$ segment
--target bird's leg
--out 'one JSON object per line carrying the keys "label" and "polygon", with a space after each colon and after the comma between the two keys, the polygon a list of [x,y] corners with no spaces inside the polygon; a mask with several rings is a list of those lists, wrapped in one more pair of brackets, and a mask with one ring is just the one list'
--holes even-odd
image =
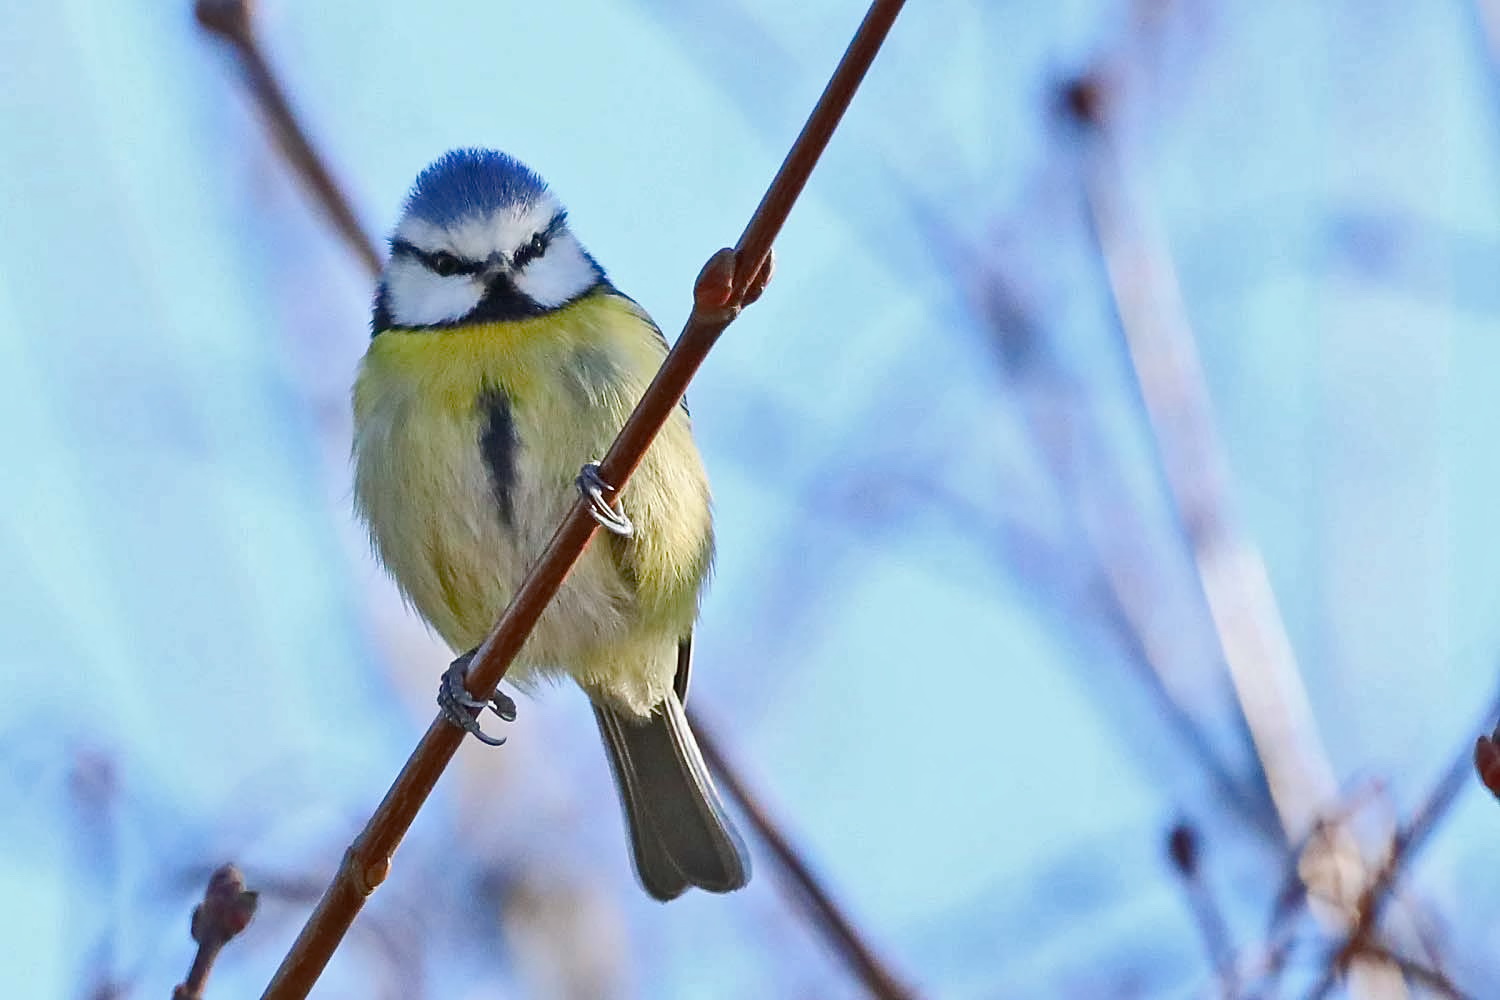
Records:
{"label": "bird's leg", "polygon": [[477,716],[484,708],[490,708],[503,722],[512,722],[518,717],[515,701],[497,689],[486,699],[475,697],[468,692],[466,685],[466,674],[477,649],[468,652],[455,659],[443,675],[437,697],[440,713],[446,721],[464,730],[491,747],[505,744],[505,738],[492,737],[482,731]]}
{"label": "bird's leg", "polygon": [[590,513],[600,525],[614,533],[628,538],[634,534],[634,527],[631,521],[621,512],[604,500],[603,495],[606,491],[613,492],[613,488],[602,480],[597,463],[585,464],[576,480],[576,484],[581,493],[590,500]]}

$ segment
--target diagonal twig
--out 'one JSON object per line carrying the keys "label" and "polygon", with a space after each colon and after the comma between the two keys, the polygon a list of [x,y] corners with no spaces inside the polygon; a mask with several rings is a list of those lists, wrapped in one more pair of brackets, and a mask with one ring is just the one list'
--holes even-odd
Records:
{"label": "diagonal twig", "polygon": [[[1150,217],[1134,199],[1116,128],[1120,86],[1107,69],[1098,69],[1067,87],[1063,103],[1081,131],[1084,155],[1083,199],[1154,450],[1212,627],[1264,773],[1286,842],[1295,844],[1336,797],[1336,782],[1261,551],[1231,510],[1227,460],[1215,427],[1203,371],[1169,251]],[[1304,879],[1319,880],[1350,865],[1363,872],[1367,868],[1352,833],[1335,827],[1318,854],[1300,867]],[[1361,956],[1355,967],[1355,996],[1378,996],[1397,977],[1394,965]],[[1346,893],[1338,898],[1338,920],[1347,927],[1359,917]]]}
{"label": "diagonal twig", "polygon": [[1168,855],[1182,881],[1194,919],[1198,926],[1206,951],[1215,971],[1217,991],[1224,1000],[1232,1000],[1239,995],[1235,950],[1224,915],[1202,874],[1201,865],[1201,834],[1193,823],[1184,819],[1173,825],[1168,837]]}
{"label": "diagonal twig", "polygon": [[349,249],[371,273],[378,272],[381,266],[380,255],[360,224],[346,195],[291,108],[288,98],[256,38],[250,0],[197,0],[194,13],[200,24],[229,43],[239,59],[254,101],[261,110],[281,151],[293,165]]}
{"label": "diagonal twig", "polygon": [[173,992],[173,1000],[202,1000],[204,988],[213,964],[222,948],[249,925],[257,909],[258,893],[246,890],[243,877],[233,864],[225,864],[213,872],[201,903],[193,911],[190,928],[192,938],[199,946],[187,977]]}
{"label": "diagonal twig", "polygon": [[[802,130],[734,248],[715,255],[699,277],[692,314],[665,361],[599,466],[600,477],[620,492],[716,340],[738,314],[750,283],[769,261],[772,244],[903,5],[904,0],[875,0]],[[268,987],[265,997],[303,997],[309,992],[367,898],[388,875],[391,856],[462,741],[463,731],[436,717],[360,835],[352,843],[339,870]],[[233,44],[250,72],[251,84],[290,159],[329,210],[330,217],[370,270],[378,270],[379,259],[295,119],[255,42],[246,0],[199,0],[199,20]],[[597,525],[583,497],[573,506],[469,666],[466,683],[471,694],[483,695],[495,689],[539,616],[589,542]],[[885,991],[891,982],[865,981],[878,996],[907,995]]]}
{"label": "diagonal twig", "polygon": [[914,997],[914,993],[900,982],[865,937],[834,901],[830,893],[761,802],[726,759],[711,726],[703,726],[697,712],[689,712],[690,718],[706,762],[719,777],[726,793],[735,801],[804,899],[807,906],[818,914],[815,924],[822,929],[847,966],[858,970],[860,978],[872,995],[880,1000],[901,1000]]}
{"label": "diagonal twig", "polygon": [[1368,955],[1393,963],[1407,979],[1414,983],[1424,986],[1438,996],[1450,1000],[1473,1000],[1470,995],[1458,988],[1444,972],[1400,955],[1383,946],[1373,945],[1366,948]]}
{"label": "diagonal twig", "polygon": [[[1394,837],[1388,858],[1363,892],[1357,908],[1358,918],[1342,944],[1335,950],[1322,979],[1309,996],[1311,1000],[1320,1000],[1332,990],[1339,974],[1361,955],[1372,955],[1378,952],[1374,938],[1382,914],[1396,883],[1453,805],[1461,791],[1468,786],[1471,763],[1471,749],[1466,745],[1457,754],[1409,821]],[[1486,710],[1487,720],[1500,713],[1500,693]]]}
{"label": "diagonal twig", "polygon": [[[1278,822],[1259,786],[1239,777],[1209,736],[1203,723],[1171,688],[1162,650],[1146,612],[1150,598],[1142,595],[1140,585],[1119,544],[1109,541],[1114,533],[1127,535],[1139,530],[1139,513],[1131,509],[1123,526],[1118,516],[1111,518],[1110,531],[1099,531],[1085,511],[1086,499],[1075,484],[1063,448],[1030,394],[1023,394],[1022,414],[1073,529],[1087,544],[1087,577],[1078,595],[1101,620],[1121,648],[1122,657],[1164,719],[1168,729],[1203,768],[1225,802],[1259,832],[1275,838],[1279,833]],[[1034,342],[1041,338],[1040,325],[1000,269],[986,266],[976,274],[975,310],[1010,377],[1037,379]],[[911,196],[912,211],[951,270],[957,272],[984,257],[984,250],[943,219],[936,206]],[[1100,415],[1085,397],[1074,402],[1070,395],[1064,399],[1077,431],[1101,465],[1114,455],[1101,444]],[[957,512],[962,520],[970,524],[983,514],[967,510]],[[1118,480],[1120,472],[1111,465],[1105,472]],[[951,505],[956,498],[940,497]]]}
{"label": "diagonal twig", "polygon": [[1230,510],[1223,447],[1215,432],[1201,367],[1168,254],[1129,197],[1111,133],[1104,82],[1095,78],[1075,85],[1073,101],[1088,132],[1090,169],[1085,191],[1090,219],[1157,454],[1220,644],[1287,835],[1296,837],[1311,827],[1319,811],[1335,797],[1336,786],[1259,549],[1241,528]]}

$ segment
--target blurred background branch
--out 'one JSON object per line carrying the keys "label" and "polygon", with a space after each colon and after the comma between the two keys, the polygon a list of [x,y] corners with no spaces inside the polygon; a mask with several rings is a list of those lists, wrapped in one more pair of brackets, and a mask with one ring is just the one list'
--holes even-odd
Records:
{"label": "blurred background branch", "polygon": [[245,84],[273,140],[328,221],[367,272],[375,276],[381,268],[381,255],[356,217],[349,200],[295,114],[286,93],[256,37],[254,11],[252,0],[196,0],[194,8],[199,24],[228,43],[235,54],[245,78]]}
{"label": "blurred background branch", "polygon": [[1153,436],[1156,456],[1171,493],[1184,541],[1191,553],[1224,661],[1228,667],[1286,834],[1294,839],[1308,829],[1336,795],[1336,786],[1260,552],[1235,521],[1228,508],[1226,463],[1215,431],[1194,338],[1185,317],[1172,262],[1139,208],[1132,208],[1105,109],[1120,98],[1102,78],[1076,82],[1072,100],[1087,131],[1087,202],[1120,326]]}
{"label": "blurred background branch", "polygon": [[[694,415],[723,513],[717,578],[703,609],[697,701],[798,841],[826,894],[860,915],[860,930],[935,996],[1222,997],[1229,976],[1242,997],[1304,997],[1339,968],[1358,911],[1391,858],[1402,868],[1357,950],[1412,996],[1475,996],[1500,979],[1494,797],[1457,795],[1413,851],[1394,847],[1441,788],[1451,746],[1492,692],[1500,538],[1493,519],[1500,199],[1493,5],[1260,5],[1194,0],[1028,6],[937,0],[912,6],[850,116],[778,244],[778,281],[701,373]],[[389,776],[415,719],[428,719],[440,647],[399,603],[348,515],[348,382],[368,339],[370,253],[347,248],[391,224],[405,186],[436,150],[474,143],[507,148],[546,170],[612,277],[670,327],[687,312],[680,282],[745,214],[863,4],[447,4],[299,5],[263,0],[249,26],[349,205],[341,233],[314,216],[260,105],[230,76],[182,5],[21,5],[0,34],[0,211],[11,234],[0,260],[0,463],[13,470],[0,511],[0,558],[14,570],[0,612],[0,657],[20,680],[0,712],[1,865],[13,906],[0,993],[161,996],[183,972],[182,922],[213,866],[233,856],[262,893],[255,927],[220,956],[212,991],[250,992],[261,985],[366,805],[347,793]],[[574,698],[538,698],[507,754],[461,753],[447,808],[430,811],[401,850],[416,886],[387,886],[327,973],[328,992],[378,996],[844,996],[856,987],[778,878],[760,878],[731,905],[644,906],[621,863],[605,768]],[[1310,830],[1285,831],[1285,775],[1269,780],[1209,605],[1187,515],[1163,469],[1097,237],[1097,145],[1068,108],[1075,80],[1103,82],[1124,249],[1162,255],[1212,418],[1222,509],[1258,551],[1332,782]],[[1193,883],[1160,846],[1183,816],[1196,834]],[[1307,872],[1306,857],[1340,857],[1353,837],[1362,867]],[[1142,300],[1148,330],[1173,316]]]}
{"label": "blurred background branch", "polygon": [[198,947],[187,978],[173,990],[173,1000],[202,1000],[213,964],[225,945],[249,926],[256,910],[258,893],[246,889],[243,877],[233,865],[226,864],[215,870],[205,890],[203,901],[193,910],[190,927],[192,938]]}
{"label": "blurred background branch", "polygon": [[[1226,461],[1215,430],[1194,337],[1187,322],[1172,261],[1148,217],[1131,196],[1128,176],[1121,164],[1111,121],[1115,106],[1125,99],[1106,69],[1071,85],[1068,102],[1084,132],[1084,190],[1089,217],[1136,383],[1151,430],[1153,453],[1166,482],[1184,543],[1191,556],[1222,659],[1227,666],[1286,838],[1294,843],[1322,819],[1337,796],[1336,783],[1261,555],[1229,511]],[[1299,859],[1299,872],[1315,895],[1330,902],[1341,921],[1351,926],[1361,918],[1353,892],[1367,871],[1358,842],[1335,825],[1309,843],[1321,852]],[[1404,997],[1396,967],[1360,952],[1346,957],[1353,998]]]}
{"label": "blurred background branch", "polygon": [[[1424,800],[1392,838],[1388,854],[1363,889],[1354,911],[1356,919],[1345,940],[1333,953],[1326,973],[1310,995],[1310,1000],[1321,1000],[1333,990],[1338,975],[1344,972],[1362,955],[1374,956],[1376,960],[1392,961],[1376,938],[1382,914],[1395,896],[1395,887],[1405,871],[1452,810],[1459,795],[1470,783],[1471,754],[1466,741]],[[1414,978],[1427,985],[1439,980],[1449,993],[1458,992],[1439,970],[1421,969]],[[1482,715],[1486,720],[1500,714],[1500,693]],[[1415,962],[1395,962],[1410,979]]]}

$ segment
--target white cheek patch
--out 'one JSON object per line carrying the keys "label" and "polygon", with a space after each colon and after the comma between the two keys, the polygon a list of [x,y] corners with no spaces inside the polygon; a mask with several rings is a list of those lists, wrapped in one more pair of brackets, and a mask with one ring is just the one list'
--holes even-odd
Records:
{"label": "white cheek patch", "polygon": [[[403,218],[394,236],[425,253],[443,251],[473,262],[491,262],[497,252],[508,262],[539,233],[545,233],[562,206],[549,194],[530,203],[506,206],[485,216],[470,216],[445,227],[417,217]],[[386,272],[387,304],[393,323],[405,326],[424,326],[456,321],[468,315],[486,295],[485,282],[477,276],[460,274],[441,277],[411,256],[392,257]],[[573,235],[565,229],[554,234],[542,256],[531,260],[518,273],[502,265],[514,282],[517,290],[544,309],[559,307],[585,293],[599,281],[595,267]]]}
{"label": "white cheek patch", "polygon": [[598,276],[575,238],[565,230],[553,238],[542,256],[531,261],[515,278],[516,288],[544,308],[561,306],[582,294],[597,282]]}
{"label": "white cheek patch", "polygon": [[479,279],[470,275],[440,276],[427,269],[419,260],[397,256],[390,261],[385,276],[388,309],[393,323],[398,326],[427,326],[459,320],[473,310],[483,298],[485,287]]}

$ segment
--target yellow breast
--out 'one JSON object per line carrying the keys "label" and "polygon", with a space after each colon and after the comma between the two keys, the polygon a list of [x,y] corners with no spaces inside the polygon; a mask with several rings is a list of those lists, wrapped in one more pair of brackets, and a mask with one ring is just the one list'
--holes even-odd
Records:
{"label": "yellow breast", "polygon": [[[643,311],[623,297],[603,291],[536,319],[428,331],[385,331],[373,339],[355,386],[355,499],[378,553],[413,606],[458,652],[471,648],[487,633],[577,494],[573,482],[582,464],[600,458],[665,356],[665,346]],[[522,655],[523,666],[563,668],[596,685],[636,645],[653,646],[689,633],[712,551],[708,487],[685,415],[679,409],[672,417],[621,498],[638,531],[633,539],[597,538],[542,619]],[[508,474],[498,483],[480,445],[497,392],[505,401],[513,435]]]}

